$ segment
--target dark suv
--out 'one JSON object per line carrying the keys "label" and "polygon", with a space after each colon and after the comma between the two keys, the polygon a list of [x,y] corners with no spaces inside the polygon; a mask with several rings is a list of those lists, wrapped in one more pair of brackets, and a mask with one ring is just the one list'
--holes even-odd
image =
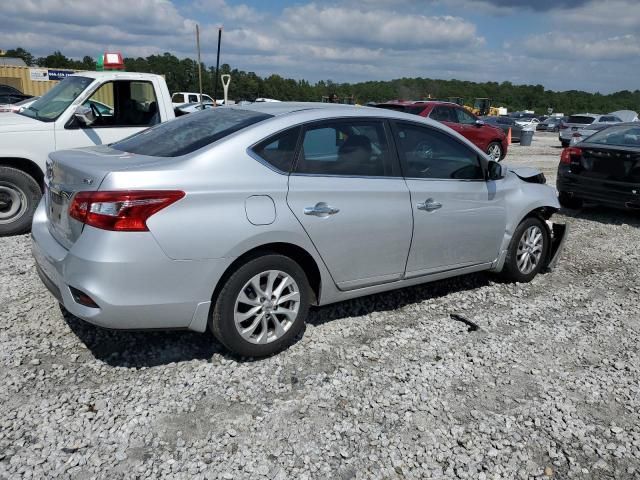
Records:
{"label": "dark suv", "polygon": [[507,137],[501,128],[486,123],[461,106],[455,103],[438,101],[392,101],[379,104],[375,107],[405,112],[436,120],[446,125],[462,135],[488,154],[492,160],[500,161],[505,157],[507,150]]}

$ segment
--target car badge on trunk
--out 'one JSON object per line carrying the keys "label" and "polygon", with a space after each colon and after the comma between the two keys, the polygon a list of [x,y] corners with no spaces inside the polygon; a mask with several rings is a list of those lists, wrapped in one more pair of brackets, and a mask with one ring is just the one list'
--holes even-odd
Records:
{"label": "car badge on trunk", "polygon": [[91,178],[84,178],[83,180],[83,184],[84,183],[88,185],[91,185],[93,183],[93,179]]}

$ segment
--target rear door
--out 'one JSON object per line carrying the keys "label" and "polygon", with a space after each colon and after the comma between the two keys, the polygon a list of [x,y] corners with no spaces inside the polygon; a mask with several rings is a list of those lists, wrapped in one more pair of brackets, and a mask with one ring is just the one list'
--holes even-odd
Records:
{"label": "rear door", "polygon": [[288,205],[311,239],[339,288],[345,290],[398,280],[403,276],[411,239],[412,221],[409,190],[401,175],[395,154],[390,147],[387,123],[381,120],[352,118],[354,119],[325,121],[308,125],[304,128],[301,148],[289,182]]}
{"label": "rear door", "polygon": [[500,182],[487,182],[477,153],[452,136],[435,128],[409,123],[397,122],[394,127],[394,135],[405,177],[410,190],[414,220],[413,238],[405,274],[410,277],[493,262],[497,257],[506,226],[506,211]]}

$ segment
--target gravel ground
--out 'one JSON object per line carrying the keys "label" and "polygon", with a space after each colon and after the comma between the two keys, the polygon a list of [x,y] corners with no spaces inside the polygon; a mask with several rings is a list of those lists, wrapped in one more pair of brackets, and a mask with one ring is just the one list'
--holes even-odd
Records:
{"label": "gravel ground", "polygon": [[[640,360],[637,347],[640,336],[640,216],[605,209],[591,208],[558,214],[572,229],[558,268],[528,284],[500,283],[485,275],[472,275],[314,309],[303,338],[282,354],[260,361],[244,361],[228,356],[210,336],[184,332],[129,333],[104,331],[63,314],[38,280],[29,251],[29,236],[0,239],[0,451],[0,478],[101,478],[346,479],[351,478],[468,479],[625,479],[640,478]],[[512,146],[506,163],[540,166],[553,183],[559,152],[556,134],[537,134],[532,147]],[[481,326],[476,332],[449,317],[458,312]]]}

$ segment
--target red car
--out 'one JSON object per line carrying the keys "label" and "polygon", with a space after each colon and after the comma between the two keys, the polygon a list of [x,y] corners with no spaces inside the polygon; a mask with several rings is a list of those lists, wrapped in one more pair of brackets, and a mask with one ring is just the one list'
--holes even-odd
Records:
{"label": "red car", "polygon": [[392,101],[387,103],[377,104],[376,107],[395,110],[430,118],[446,125],[462,135],[488,154],[492,160],[500,161],[505,157],[508,145],[506,136],[502,129],[489,125],[464,108],[455,103],[439,101]]}

